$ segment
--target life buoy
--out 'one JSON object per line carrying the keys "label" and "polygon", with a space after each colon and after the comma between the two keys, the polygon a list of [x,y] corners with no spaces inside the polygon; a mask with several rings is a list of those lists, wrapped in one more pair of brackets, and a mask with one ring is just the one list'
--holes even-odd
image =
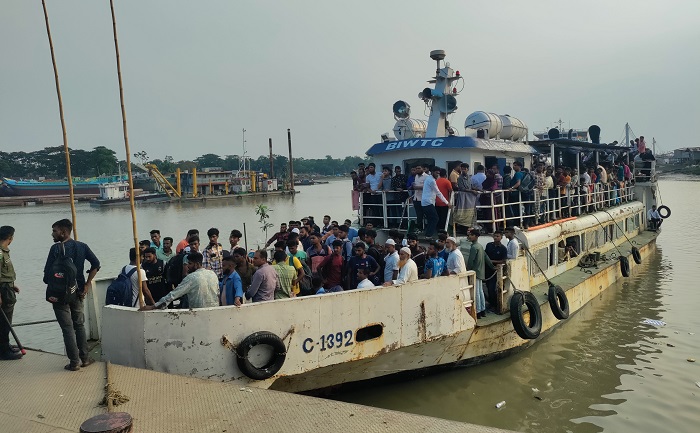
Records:
{"label": "life buoy", "polygon": [[628,259],[624,256],[620,256],[619,259],[621,272],[623,277],[629,277],[630,271],[630,267]]}
{"label": "life buoy", "polygon": [[631,249],[631,253],[634,260],[636,264],[640,264],[642,263],[642,259],[641,254],[638,248],[634,246]]}
{"label": "life buoy", "polygon": [[669,207],[664,205],[657,207],[657,211],[662,219],[665,219],[671,216],[671,211]]}
{"label": "life buoy", "polygon": [[560,286],[556,285],[549,285],[548,298],[550,307],[555,317],[559,320],[563,320],[568,318],[570,311],[568,299],[564,291]]}
{"label": "life buoy", "polygon": [[[255,380],[263,380],[271,377],[280,370],[286,358],[286,347],[282,339],[272,332],[260,331],[250,335],[243,340],[236,348],[237,362],[239,369],[248,377]],[[251,349],[258,345],[268,345],[273,349],[273,353],[269,361],[260,367],[256,367],[249,361],[248,356]]]}
{"label": "life buoy", "polygon": [[[540,335],[542,324],[542,315],[539,304],[535,296],[530,292],[516,291],[512,296],[510,302],[510,311],[511,319],[514,329],[519,336],[524,339],[535,339]],[[529,324],[526,324],[521,309],[524,303],[529,313]]]}

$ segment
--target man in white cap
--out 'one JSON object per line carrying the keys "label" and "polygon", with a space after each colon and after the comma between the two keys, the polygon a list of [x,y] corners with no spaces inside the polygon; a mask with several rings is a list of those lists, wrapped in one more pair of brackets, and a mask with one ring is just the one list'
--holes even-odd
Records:
{"label": "man in white cap", "polygon": [[411,250],[407,247],[403,247],[399,252],[399,272],[396,280],[385,282],[383,286],[398,285],[417,280],[419,278],[417,265],[415,263],[411,258]]}
{"label": "man in white cap", "polygon": [[445,244],[446,249],[450,251],[446,264],[447,269],[449,274],[458,274],[466,272],[466,266],[464,258],[461,252],[458,247],[456,238],[452,237],[447,237]]}
{"label": "man in white cap", "polygon": [[385,242],[385,250],[387,254],[384,259],[385,266],[384,269],[384,276],[383,283],[392,283],[397,278],[399,269],[398,264],[400,259],[397,251],[396,250],[396,243],[394,239],[390,238]]}

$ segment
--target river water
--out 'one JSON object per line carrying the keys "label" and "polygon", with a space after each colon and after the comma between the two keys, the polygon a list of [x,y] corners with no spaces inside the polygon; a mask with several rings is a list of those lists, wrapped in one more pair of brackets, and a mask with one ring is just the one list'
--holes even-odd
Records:
{"label": "river water", "polygon": [[[694,272],[700,263],[700,255],[693,245],[693,231],[698,225],[693,197],[700,183],[685,179],[671,179],[660,182],[661,199],[674,211],[657,242],[658,250],[627,280],[616,284],[531,348],[507,358],[475,367],[461,368],[403,382],[368,387],[334,396],[338,399],[368,405],[527,432],[697,432],[700,415],[700,327],[700,297]],[[348,181],[299,188],[302,192],[296,196],[238,199],[231,201],[145,206],[137,208],[140,239],[146,239],[152,227],[179,241],[190,227],[205,232],[210,227],[219,227],[224,242],[229,231],[246,223],[249,248],[264,240],[253,206],[262,201],[270,207],[275,229],[281,222],[313,214],[319,221],[326,212],[339,221],[353,216],[348,197]],[[0,225],[12,224],[17,230],[11,249],[21,291],[15,313],[15,323],[53,318],[52,310],[45,300],[41,276],[46,255],[51,244],[50,225],[57,220],[71,215],[67,205],[0,209]],[[82,204],[78,206],[78,238],[88,243],[103,263],[98,277],[115,276],[128,259],[128,249],[133,245],[129,208],[95,209]],[[58,352],[63,352],[59,327],[55,323],[16,328],[25,346]],[[646,318],[665,321],[667,325],[659,328],[641,323]],[[496,410],[495,403],[506,400],[506,406]]]}

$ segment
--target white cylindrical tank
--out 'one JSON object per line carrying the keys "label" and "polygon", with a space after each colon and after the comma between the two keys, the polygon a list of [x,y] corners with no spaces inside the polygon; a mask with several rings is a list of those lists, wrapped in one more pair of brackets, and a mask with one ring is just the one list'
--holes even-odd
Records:
{"label": "white cylindrical tank", "polygon": [[401,119],[396,122],[393,129],[394,135],[398,141],[399,140],[414,138],[424,138],[427,127],[427,121],[418,119],[407,118],[405,119]]}
{"label": "white cylindrical tank", "polygon": [[476,132],[480,129],[487,131],[485,138],[493,139],[498,137],[502,130],[503,126],[501,117],[493,113],[489,113],[482,111],[477,111],[468,116],[465,121],[465,136],[476,136]]}
{"label": "white cylindrical tank", "polygon": [[499,137],[501,139],[514,141],[518,141],[525,137],[527,133],[527,128],[525,124],[519,119],[512,116],[506,115],[499,115],[503,126],[502,131]]}

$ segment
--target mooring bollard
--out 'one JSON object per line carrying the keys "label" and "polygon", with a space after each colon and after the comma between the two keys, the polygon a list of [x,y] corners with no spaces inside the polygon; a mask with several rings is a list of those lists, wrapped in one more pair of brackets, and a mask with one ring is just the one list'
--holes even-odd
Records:
{"label": "mooring bollard", "polygon": [[125,412],[112,412],[95,416],[83,422],[83,423],[80,427],[80,433],[132,433],[132,419],[131,415]]}

